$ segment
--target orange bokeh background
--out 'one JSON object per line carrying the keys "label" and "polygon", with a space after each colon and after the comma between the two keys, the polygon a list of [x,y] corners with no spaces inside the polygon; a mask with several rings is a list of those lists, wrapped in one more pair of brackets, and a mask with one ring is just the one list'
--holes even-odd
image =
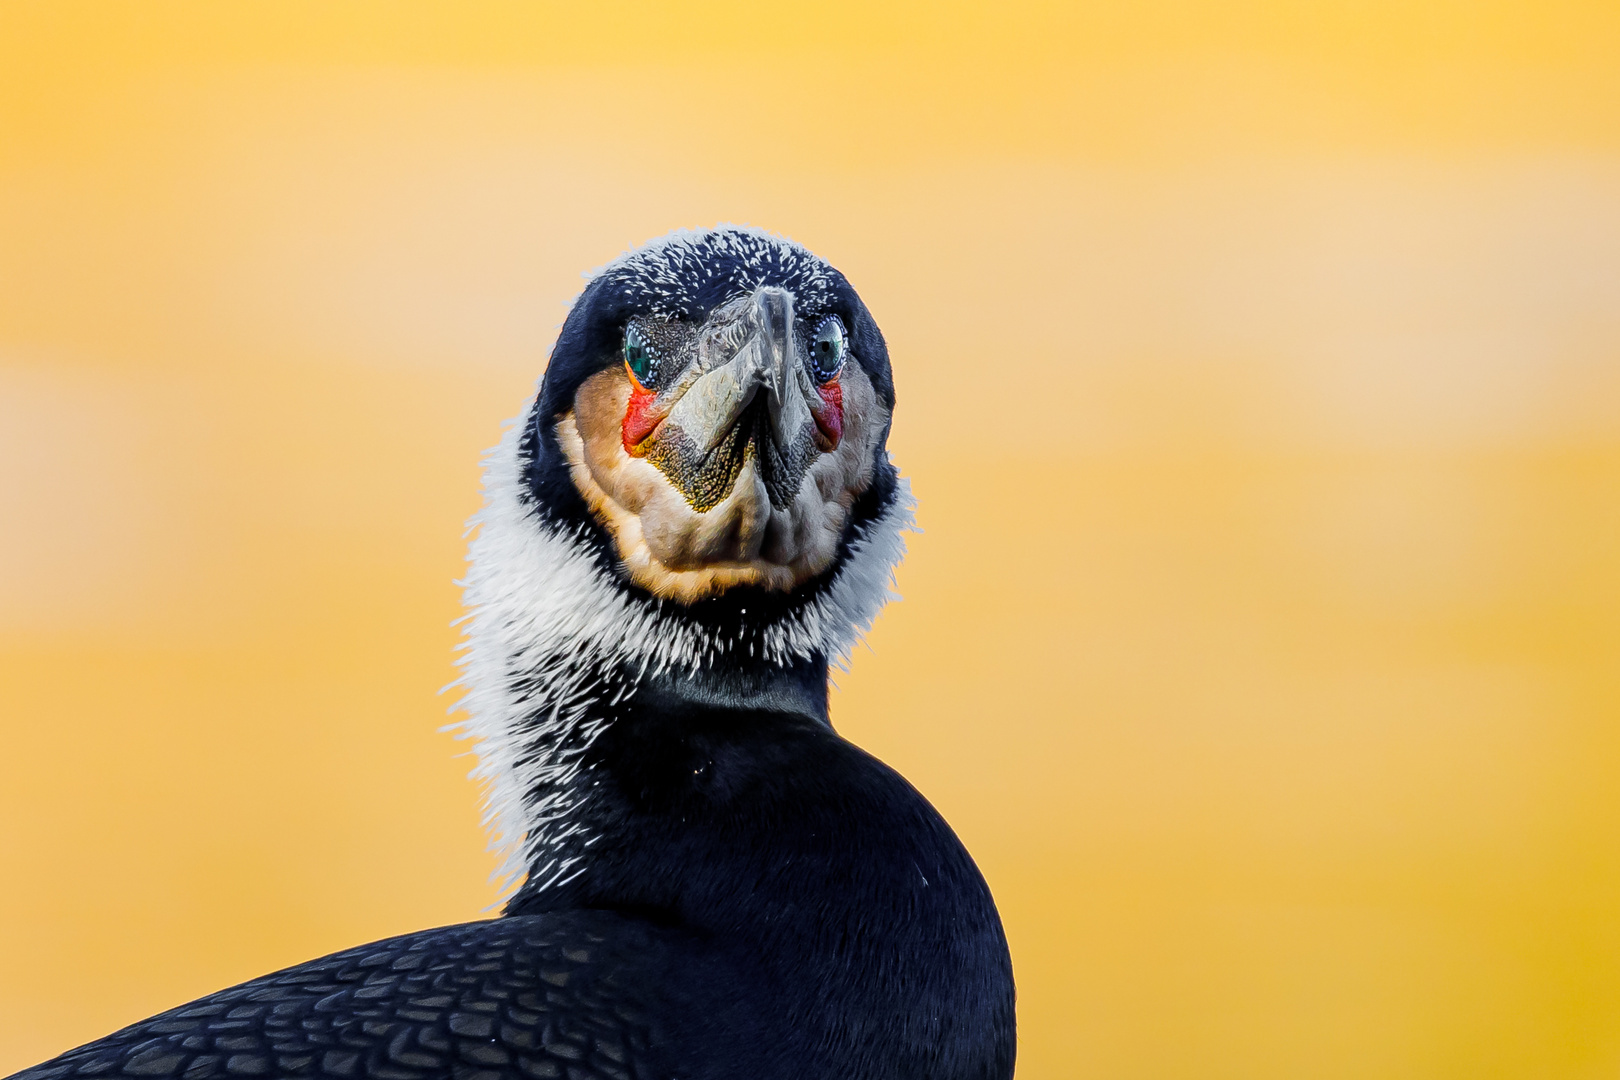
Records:
{"label": "orange bokeh background", "polygon": [[889,335],[900,398],[891,449],[920,496],[922,525],[889,608],[834,694],[835,723],[909,776],[955,824],[996,890],[1019,972],[1022,1078],[1601,1077],[1620,1072],[1620,6],[1604,4],[1146,2],[996,5],[9,3],[0,8],[0,1074],[225,984],[350,944],[481,915],[496,898],[462,746],[443,733],[465,520],[477,506],[478,458],[530,390],[582,272],[672,227],[748,221],[797,238],[847,272]]}

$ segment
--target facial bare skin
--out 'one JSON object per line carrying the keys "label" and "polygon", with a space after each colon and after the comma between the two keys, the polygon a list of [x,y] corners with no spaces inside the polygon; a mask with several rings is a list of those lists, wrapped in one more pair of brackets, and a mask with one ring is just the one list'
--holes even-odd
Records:
{"label": "facial bare skin", "polygon": [[851,506],[871,483],[874,451],[888,424],[888,414],[858,363],[849,362],[839,376],[843,391],[843,432],[836,449],[817,455],[791,503],[781,510],[773,509],[754,454],[750,454],[728,495],[708,511],[697,511],[652,461],[631,456],[623,446],[622,425],[633,387],[622,365],[598,373],[580,385],[572,410],[558,422],[557,437],[570,464],[572,479],[592,511],[614,539],[621,559],[634,582],[655,595],[687,604],[735,585],[749,584],[788,591],[830,566]]}

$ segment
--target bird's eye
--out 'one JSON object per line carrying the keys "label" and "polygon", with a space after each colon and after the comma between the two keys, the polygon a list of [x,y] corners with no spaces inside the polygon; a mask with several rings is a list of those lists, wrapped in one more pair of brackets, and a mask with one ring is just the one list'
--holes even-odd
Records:
{"label": "bird's eye", "polygon": [[626,366],[638,384],[645,388],[649,386],[654,378],[656,370],[655,358],[651,345],[642,329],[634,324],[630,324],[625,331],[623,349]]}
{"label": "bird's eye", "polygon": [[818,382],[824,383],[836,376],[843,366],[847,351],[844,327],[838,316],[829,316],[821,322],[810,342],[809,355],[810,367]]}

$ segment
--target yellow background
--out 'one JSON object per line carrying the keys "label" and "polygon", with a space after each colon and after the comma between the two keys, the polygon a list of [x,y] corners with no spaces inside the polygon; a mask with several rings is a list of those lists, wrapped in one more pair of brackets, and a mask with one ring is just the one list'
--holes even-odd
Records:
{"label": "yellow background", "polygon": [[3,3],[0,31],[0,1073],[226,984],[350,944],[479,915],[495,899],[462,746],[442,733],[465,520],[477,505],[477,460],[530,390],[582,272],[673,226],[752,222],[800,239],[848,273],[889,335],[900,399],[892,446],[923,507],[900,590],[833,699],[839,728],[901,769],[944,811],[981,863],[1004,913],[1019,976],[1022,1078],[1609,1077],[1620,1069],[1620,4],[1426,2],[806,5]]}

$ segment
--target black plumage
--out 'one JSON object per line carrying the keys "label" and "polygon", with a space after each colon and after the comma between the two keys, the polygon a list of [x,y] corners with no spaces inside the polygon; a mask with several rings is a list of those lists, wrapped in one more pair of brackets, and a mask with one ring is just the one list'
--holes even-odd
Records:
{"label": "black plumage", "polygon": [[[840,275],[801,248],[749,230],[697,234],[610,266],[585,290],[562,331],[538,400],[513,440],[524,522],[537,522],[589,565],[589,589],[569,597],[611,596],[645,633],[685,634],[701,643],[701,664],[636,653],[634,640],[550,638],[496,659],[498,701],[512,703],[485,741],[508,740],[513,760],[547,766],[517,773],[527,877],[498,919],[413,933],[294,966],[159,1015],[18,1074],[17,1080],[310,1076],[379,1080],[550,1078],[910,1078],[1004,1080],[1013,1074],[1013,988],[1007,948],[992,899],[971,859],[936,810],[895,772],[835,734],[827,717],[827,666],[845,632],[783,637],[782,626],[828,610],[840,580],[903,495],[880,438],[871,481],[850,506],[838,556],[825,572],[788,593],[745,585],[688,605],[647,595],[616,561],[613,545],[571,482],[552,429],[585,378],[612,365],[625,318],[645,311],[698,322],[712,307],[760,286],[792,288],[807,320],[839,312],[885,408],[894,404],[886,350],[869,314]],[[518,640],[509,617],[495,628]]]}

